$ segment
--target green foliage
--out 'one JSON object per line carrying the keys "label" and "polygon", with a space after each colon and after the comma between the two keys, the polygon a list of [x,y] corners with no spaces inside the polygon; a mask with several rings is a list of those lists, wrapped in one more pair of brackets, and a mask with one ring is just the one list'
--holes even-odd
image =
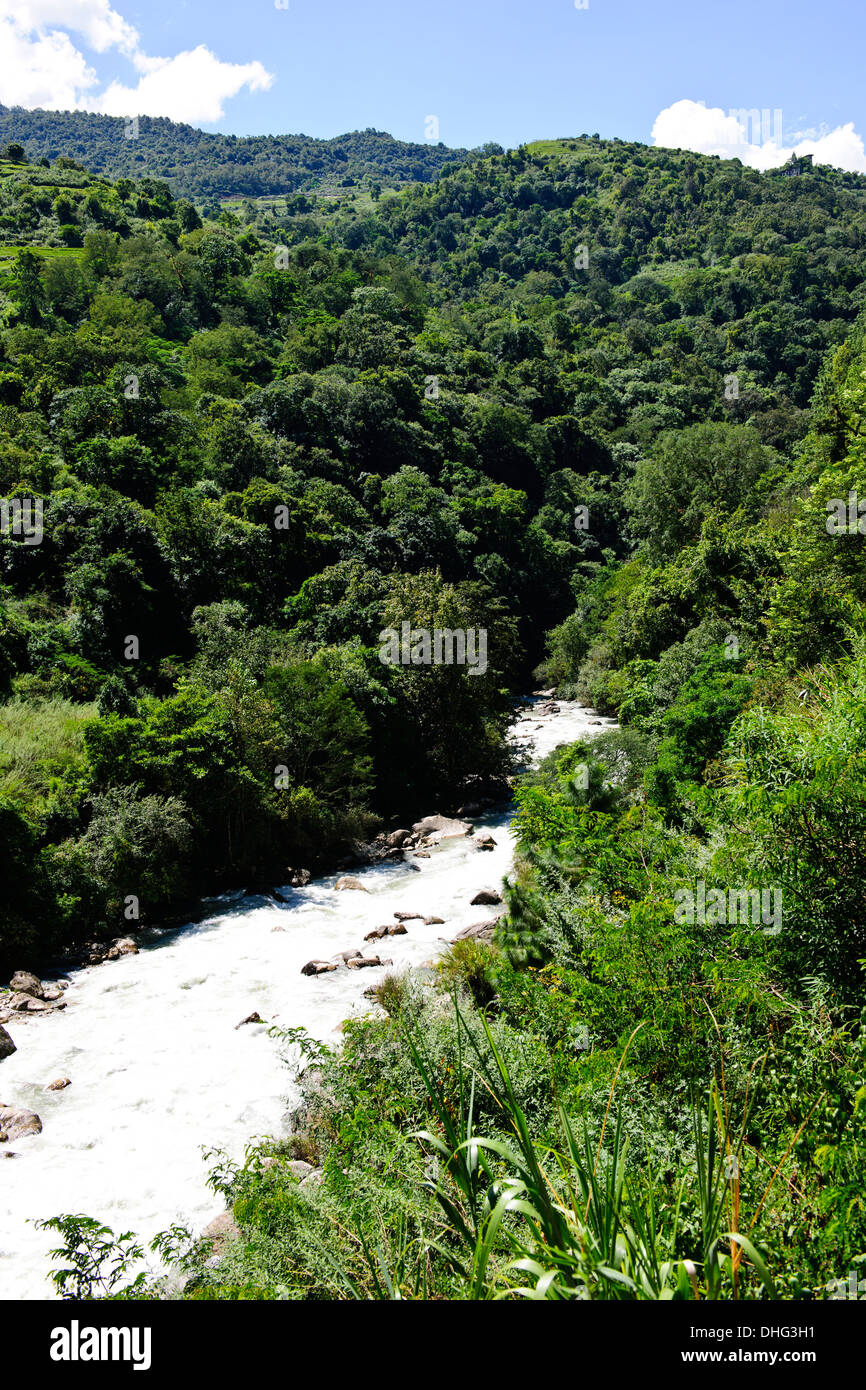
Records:
{"label": "green foliage", "polygon": [[[621,730],[558,752],[516,786],[518,852],[494,946],[465,941],[446,953],[430,989],[408,975],[377,990],[378,1012],[346,1024],[342,1051],[306,1052],[296,1132],[214,1172],[244,1234],[217,1261],[175,1231],[163,1240],[191,1275],[189,1298],[821,1298],[863,1253],[863,755],[866,591],[858,503],[864,482],[866,181],[823,167],[794,179],[695,154],[590,138],[454,157],[368,132],[334,141],[229,141],[146,119],[134,153],[112,117],[2,111],[0,125],[32,158],[0,167],[0,491],[45,504],[40,542],[0,536],[0,828],[10,879],[0,918],[0,959],[17,967],[119,925],[130,892],[148,921],[182,910],[199,893],[328,863],[374,822],[505,790],[510,696],[537,678],[620,717]],[[65,1216],[62,1290],[124,1292],[128,1238]],[[382,659],[388,628],[484,630],[486,670]],[[97,168],[122,172],[142,152],[150,175],[111,183],[62,155],[51,168],[31,162],[79,130]],[[780,931],[727,907],[750,891],[782,894]],[[260,201],[199,211],[155,174],[192,196],[242,190]],[[697,888],[722,896],[724,914],[694,911]],[[322,1171],[302,1187],[289,1163],[300,1156]]]}

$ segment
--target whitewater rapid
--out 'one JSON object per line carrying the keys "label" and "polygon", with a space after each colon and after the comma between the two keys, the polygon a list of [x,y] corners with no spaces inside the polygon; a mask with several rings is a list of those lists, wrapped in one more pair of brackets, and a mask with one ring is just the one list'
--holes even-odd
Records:
{"label": "whitewater rapid", "polygon": [[[497,842],[494,852],[481,852],[468,839],[448,840],[427,859],[398,861],[351,872],[369,891],[334,891],[336,874],[299,889],[281,888],[286,904],[256,895],[220,900],[206,919],[183,928],[139,933],[140,954],[68,973],[65,1010],[6,1024],[18,1051],[0,1064],[0,1103],[37,1111],[44,1130],[2,1146],[18,1156],[0,1163],[0,1299],[38,1299],[54,1296],[47,1278],[55,1235],[36,1231],[32,1221],[64,1213],[83,1213],[146,1240],[176,1221],[198,1231],[223,1208],[207,1185],[203,1150],[221,1149],[237,1160],[254,1138],[284,1133],[295,1098],[292,1079],[267,1026],[304,1027],[317,1039],[336,1046],[342,1021],[372,1009],[363,993],[387,974],[432,960],[461,928],[492,916],[492,909],[470,905],[481,888],[499,889],[513,862],[511,812],[475,818],[476,833],[490,830]],[[575,703],[559,702],[559,715],[520,712],[509,737],[523,746],[527,762],[535,762],[553,749],[615,725]],[[393,960],[393,966],[304,977],[300,969],[309,959],[328,959],[349,948]],[[407,921],[407,935],[364,943],[365,932],[393,920],[396,910],[442,917],[444,926]],[[48,1091],[48,1083],[66,1076],[72,1083],[61,1091]],[[235,1027],[254,1010],[266,1022]]]}

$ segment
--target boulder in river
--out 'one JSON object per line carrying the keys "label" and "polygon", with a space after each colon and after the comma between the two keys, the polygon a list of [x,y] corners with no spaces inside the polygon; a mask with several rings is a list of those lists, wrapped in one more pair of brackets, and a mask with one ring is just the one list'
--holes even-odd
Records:
{"label": "boulder in river", "polygon": [[452,944],[458,941],[467,939],[488,940],[492,938],[499,919],[495,918],[487,921],[471,924],[457,933],[456,937],[452,939]]}
{"label": "boulder in river", "polygon": [[422,920],[422,914],[415,912],[395,911],[393,915],[397,921],[402,922],[410,920]]}
{"label": "boulder in river", "polygon": [[479,849],[492,851],[495,847],[497,843],[492,834],[488,832],[484,832],[473,838],[473,842]]}
{"label": "boulder in river", "polygon": [[0,1061],[11,1055],[17,1050],[11,1037],[2,1025],[0,1025]]}
{"label": "boulder in river", "polygon": [[38,977],[27,971],[16,971],[11,978],[9,986],[14,993],[26,994],[38,999],[43,998],[43,986]]}
{"label": "boulder in river", "polygon": [[498,905],[502,903],[502,897],[496,890],[485,889],[478,892],[471,900],[471,905]]}
{"label": "boulder in river", "polygon": [[17,992],[6,998],[3,1002],[5,1009],[14,1012],[23,1012],[32,1013],[49,1011],[52,1005],[48,1002],[27,993]]}
{"label": "boulder in river", "polygon": [[[363,936],[365,941],[384,938],[388,933],[389,928],[387,924],[375,928]],[[354,953],[356,957],[361,955],[361,952]]]}
{"label": "boulder in river", "polygon": [[437,815],[431,815],[414,824],[413,829],[416,834],[426,837],[433,843],[439,843],[442,839],[464,837],[470,835],[473,827],[469,821]]}
{"label": "boulder in river", "polygon": [[264,1021],[256,1010],[254,1011],[242,1020],[235,1027],[235,1031],[246,1024],[263,1023]]}
{"label": "boulder in river", "polygon": [[126,955],[138,954],[140,949],[131,937],[119,938],[112,942],[105,955],[105,959],[110,960],[116,960]]}
{"label": "boulder in river", "polygon": [[398,848],[402,846],[406,840],[410,838],[410,831],[401,828],[395,830],[388,835],[386,841],[389,848]]}
{"label": "boulder in river", "polygon": [[362,952],[356,949],[350,949],[336,954],[333,958],[336,961],[345,964],[350,960],[361,956]]}
{"label": "boulder in river", "polygon": [[39,1134],[42,1130],[42,1123],[40,1118],[36,1113],[22,1108],[5,1106],[0,1103],[0,1133],[5,1134],[7,1140],[15,1140],[29,1134]]}
{"label": "boulder in river", "polygon": [[444,919],[437,916],[428,916],[423,919],[425,925],[440,924],[444,924]]}
{"label": "boulder in river", "polygon": [[301,969],[301,973],[306,976],[317,976],[326,973],[332,972],[337,970],[337,965],[332,962],[328,962],[321,960],[311,960]]}
{"label": "boulder in river", "polygon": [[349,969],[359,969],[393,964],[392,960],[383,960],[377,956],[367,958],[361,957],[355,958],[347,962]]}
{"label": "boulder in river", "polygon": [[59,1091],[64,1089],[71,1084],[71,1080],[67,1076],[62,1078],[58,1078],[47,1085],[46,1089],[52,1091]]}
{"label": "boulder in river", "polygon": [[350,890],[366,892],[369,891],[359,879],[349,876],[343,876],[338,879],[335,885],[335,891],[343,891]]}

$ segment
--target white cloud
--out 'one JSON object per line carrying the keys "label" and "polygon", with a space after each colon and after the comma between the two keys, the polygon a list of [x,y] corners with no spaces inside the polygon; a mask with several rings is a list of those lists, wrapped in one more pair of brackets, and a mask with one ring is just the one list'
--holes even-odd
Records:
{"label": "white cloud", "polygon": [[[252,92],[267,90],[275,80],[260,62],[239,63],[223,62],[204,45],[171,57],[151,57],[141,49],[138,32],[105,0],[0,0],[0,103],[50,109],[82,109],[123,116],[142,115],[163,116],[180,121],[213,123],[222,117],[225,101],[247,88]],[[68,30],[82,38],[86,47],[99,54],[115,49],[128,59],[140,76],[134,86],[115,80],[99,93],[97,74],[70,38]]]}
{"label": "white cloud", "polygon": [[266,90],[272,85],[273,77],[258,60],[244,65],[221,62],[207,47],[199,45],[195,50],[183,52],[172,58],[147,60],[147,70],[134,89],[113,81],[101,95],[84,100],[86,109],[112,115],[131,115],[169,116],[174,120],[192,123],[196,121],[213,122],[222,116],[224,102],[246,87],[252,92]]}
{"label": "white cloud", "polygon": [[[816,164],[828,164],[847,170],[866,173],[866,153],[863,138],[854,130],[853,121],[815,138],[795,137],[792,145],[782,143],[774,112],[767,112],[767,130],[760,132],[754,128],[761,123],[741,123],[735,115],[726,114],[722,108],[709,108],[702,102],[681,100],[662,110],[654,123],[652,136],[654,144],[671,148],[682,148],[726,158],[739,158],[743,163],[762,170],[779,167],[794,154],[812,153]],[[759,142],[753,138],[760,134]]]}
{"label": "white cloud", "polygon": [[31,39],[21,35],[6,19],[0,18],[0,99],[4,104],[53,109],[71,109],[79,104],[80,94],[95,85],[98,77],[65,33],[54,32]]}
{"label": "white cloud", "polygon": [[135,29],[113,10],[107,0],[0,0],[0,17],[11,19],[22,34],[42,32],[55,26],[81,35],[92,50],[101,53],[113,47],[130,54],[139,48],[139,37]]}

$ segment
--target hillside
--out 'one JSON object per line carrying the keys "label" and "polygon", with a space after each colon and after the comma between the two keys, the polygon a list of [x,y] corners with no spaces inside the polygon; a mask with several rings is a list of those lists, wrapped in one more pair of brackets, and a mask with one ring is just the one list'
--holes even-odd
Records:
{"label": "hillside", "polygon": [[446,163],[458,163],[468,156],[466,150],[450,150],[440,144],[404,143],[379,130],[356,131],[325,141],[302,135],[239,137],[213,134],[163,118],[139,117],[136,138],[128,138],[132,129],[126,119],[81,112],[58,112],[0,106],[0,147],[13,141],[22,144],[31,160],[54,159],[61,155],[74,158],[90,170],[112,178],[149,176],[168,180],[176,196],[213,203],[232,196],[261,197],[310,191],[322,187],[349,188],[372,182],[392,187],[435,178]]}
{"label": "hillside", "polygon": [[[617,716],[622,728],[557,752],[517,786],[518,863],[497,931],[452,945],[430,985],[392,977],[376,990],[377,1012],[346,1025],[341,1052],[300,1041],[317,1063],[293,1135],[217,1175],[244,1236],[225,1261],[207,1263],[191,1241],[189,1297],[377,1298],[392,1278],[404,1297],[512,1297],[515,1258],[536,1295],[563,1298],[823,1298],[863,1250],[862,966],[866,935],[860,855],[866,840],[866,592],[862,531],[827,527],[828,507],[864,492],[866,178],[819,167],[796,177],[691,154],[581,137],[468,160],[430,182],[359,207],[260,203],[206,217],[159,178],[110,180],[60,163],[0,165],[0,494],[41,504],[39,537],[0,536],[0,823],[9,885],[0,912],[0,959],[11,968],[129,929],[129,894],[143,926],[185,912],[201,893],[288,880],[356,853],[375,831],[504,793],[512,699],[536,679]],[[382,659],[382,630],[483,628],[490,660],[484,670]],[[315,1161],[322,1182],[301,1192],[286,1158]],[[728,913],[729,896],[756,890],[763,918]],[[456,1151],[470,1126],[505,1149]],[[469,1101],[468,1066],[484,1077]]]}

